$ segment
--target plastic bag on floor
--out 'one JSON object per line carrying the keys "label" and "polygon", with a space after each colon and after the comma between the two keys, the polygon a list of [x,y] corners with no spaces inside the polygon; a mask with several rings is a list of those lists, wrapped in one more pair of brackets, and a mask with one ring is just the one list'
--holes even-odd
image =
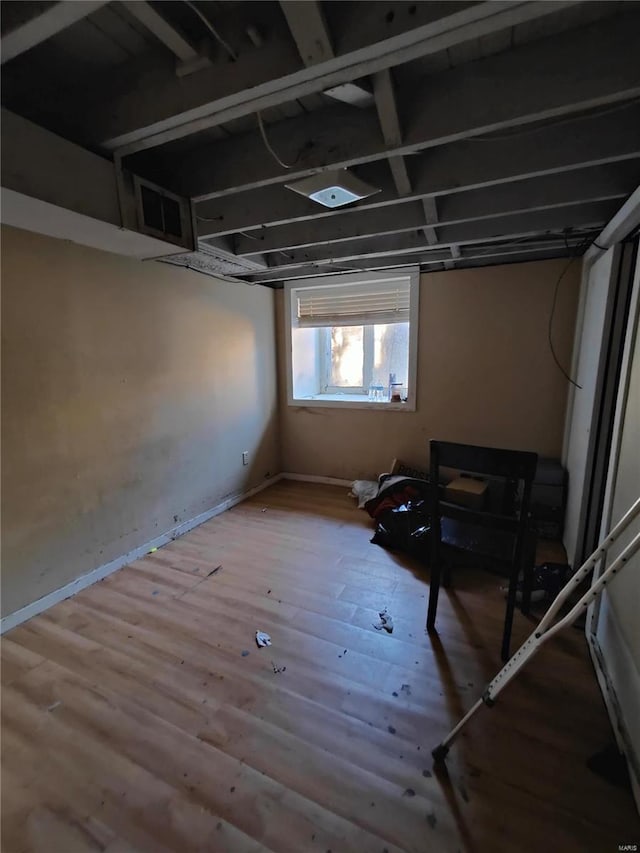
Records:
{"label": "plastic bag on floor", "polygon": [[388,509],[378,516],[376,530],[371,542],[392,550],[401,550],[413,555],[426,562],[428,562],[430,526],[430,520],[425,501],[419,500]]}

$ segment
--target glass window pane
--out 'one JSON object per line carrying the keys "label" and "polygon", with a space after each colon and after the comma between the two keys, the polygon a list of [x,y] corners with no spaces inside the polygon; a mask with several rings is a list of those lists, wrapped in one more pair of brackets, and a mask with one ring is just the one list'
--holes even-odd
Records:
{"label": "glass window pane", "polygon": [[384,324],[374,325],[374,344],[372,378],[372,384],[381,385],[387,390],[390,372],[396,375],[396,382],[401,383],[406,389],[408,380],[409,332],[409,323]]}
{"label": "glass window pane", "polygon": [[331,352],[329,385],[343,387],[363,387],[364,333],[364,326],[354,326],[352,327],[331,327]]}

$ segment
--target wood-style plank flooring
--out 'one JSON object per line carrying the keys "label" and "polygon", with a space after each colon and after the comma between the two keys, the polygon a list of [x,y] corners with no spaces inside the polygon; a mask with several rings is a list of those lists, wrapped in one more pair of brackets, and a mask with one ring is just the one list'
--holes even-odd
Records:
{"label": "wood-style plank flooring", "polygon": [[[284,481],[6,634],[2,644],[2,852],[7,853],[124,853],[302,851],[349,853],[552,851],[617,851],[619,843],[640,841],[640,823],[629,792],[612,787],[586,769],[585,760],[612,739],[582,633],[573,629],[544,651],[490,710],[484,708],[450,752],[446,774],[435,772],[429,752],[481,693],[484,684],[500,668],[499,649],[504,603],[496,576],[465,569],[454,574],[455,591],[441,592],[437,639],[424,634],[428,573],[409,560],[370,544],[371,522],[342,488]],[[377,612],[387,606],[396,627],[391,635],[376,630]],[[513,643],[527,637],[533,623],[517,613]],[[253,637],[258,628],[272,635],[273,647],[259,650]]]}

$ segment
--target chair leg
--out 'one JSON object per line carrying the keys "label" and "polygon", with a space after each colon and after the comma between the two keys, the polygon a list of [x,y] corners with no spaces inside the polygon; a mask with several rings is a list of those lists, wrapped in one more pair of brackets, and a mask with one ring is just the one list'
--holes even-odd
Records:
{"label": "chair leg", "polygon": [[427,630],[430,632],[434,630],[435,626],[436,615],[441,577],[441,569],[439,561],[437,563],[433,563],[431,567],[431,575],[429,596],[427,622]]}
{"label": "chair leg", "polygon": [[431,582],[429,586],[429,608],[427,612],[427,631],[433,631],[436,625],[436,612],[438,608],[438,595],[440,592],[440,566],[431,566]]}
{"label": "chair leg", "polygon": [[518,577],[518,563],[516,562],[513,568],[510,580],[508,592],[503,635],[501,653],[502,660],[506,662],[509,658],[510,644],[515,606]]}

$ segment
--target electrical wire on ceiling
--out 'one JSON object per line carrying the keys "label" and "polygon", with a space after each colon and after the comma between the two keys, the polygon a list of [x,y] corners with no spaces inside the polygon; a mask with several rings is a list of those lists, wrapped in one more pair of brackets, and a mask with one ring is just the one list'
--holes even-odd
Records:
{"label": "electrical wire on ceiling", "polygon": [[185,4],[194,12],[217,41],[226,51],[233,61],[237,61],[238,55],[229,44],[220,34],[209,20],[191,0],[184,0]]}
{"label": "electrical wire on ceiling", "polygon": [[264,124],[260,110],[256,114],[259,127],[263,141],[268,151],[281,167],[285,169],[292,169],[294,164],[287,164],[280,158],[271,145],[268,139],[264,125]]}

